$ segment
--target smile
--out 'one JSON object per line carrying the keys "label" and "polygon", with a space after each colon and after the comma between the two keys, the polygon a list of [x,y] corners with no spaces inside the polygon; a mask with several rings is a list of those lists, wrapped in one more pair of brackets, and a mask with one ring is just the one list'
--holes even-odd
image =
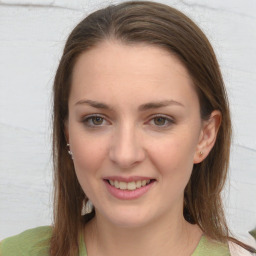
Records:
{"label": "smile", "polygon": [[109,184],[114,187],[121,190],[135,190],[139,188],[143,187],[150,183],[150,179],[146,179],[148,180],[140,180],[136,181],[128,182],[113,180],[108,180]]}
{"label": "smile", "polygon": [[133,177],[127,178],[119,177],[115,177],[111,176],[113,177],[106,177],[103,179],[106,185],[107,190],[110,194],[116,198],[123,200],[131,200],[136,199],[142,196],[148,192],[156,182],[156,179],[151,179],[148,177]]}

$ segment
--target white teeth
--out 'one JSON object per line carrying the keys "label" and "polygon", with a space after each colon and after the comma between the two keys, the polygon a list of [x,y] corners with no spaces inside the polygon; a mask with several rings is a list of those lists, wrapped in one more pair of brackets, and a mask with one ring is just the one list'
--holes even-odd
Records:
{"label": "white teeth", "polygon": [[[117,188],[119,188],[119,182],[118,181],[114,181],[114,186]],[[112,184],[111,183],[111,185],[112,185]]]}
{"label": "white teeth", "polygon": [[150,183],[150,179],[146,180],[141,180],[134,182],[136,181],[128,182],[129,183],[121,181],[120,182],[116,180],[109,180],[109,183],[113,186],[122,190],[134,190],[142,187],[145,186]]}
{"label": "white teeth", "polygon": [[125,182],[119,182],[119,187],[122,191],[123,190],[127,189],[127,183]]}
{"label": "white teeth", "polygon": [[130,190],[135,190],[136,189],[136,185],[135,182],[129,182],[127,186],[127,189]]}
{"label": "white teeth", "polygon": [[140,180],[136,182],[136,187],[139,188],[141,187],[141,181]]}

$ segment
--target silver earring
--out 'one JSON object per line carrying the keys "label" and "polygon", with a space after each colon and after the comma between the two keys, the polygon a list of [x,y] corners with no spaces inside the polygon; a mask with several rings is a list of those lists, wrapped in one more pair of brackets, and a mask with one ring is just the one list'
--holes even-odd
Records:
{"label": "silver earring", "polygon": [[70,144],[67,144],[68,150],[68,152],[72,159],[73,159],[73,154],[71,150],[70,149]]}
{"label": "silver earring", "polygon": [[84,198],[81,212],[82,217],[83,216],[92,212],[93,208],[93,206],[92,202],[88,199],[86,203]]}

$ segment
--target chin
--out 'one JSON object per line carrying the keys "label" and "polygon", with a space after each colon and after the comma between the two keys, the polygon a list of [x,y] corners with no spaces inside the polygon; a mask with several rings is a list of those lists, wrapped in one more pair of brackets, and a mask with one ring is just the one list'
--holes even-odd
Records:
{"label": "chin", "polygon": [[136,208],[135,210],[134,207],[130,208],[129,206],[129,209],[125,209],[119,210],[115,209],[115,211],[105,215],[105,216],[111,224],[117,227],[122,228],[138,228],[142,227],[155,220],[153,217],[148,215],[149,211],[144,210],[140,211]]}
{"label": "chin", "polygon": [[131,219],[133,218],[125,219],[123,218],[121,219],[122,218],[118,219],[112,220],[112,224],[116,226],[117,227],[121,228],[130,229],[139,228],[145,226],[147,222],[144,221],[146,220],[135,219],[137,218]]}

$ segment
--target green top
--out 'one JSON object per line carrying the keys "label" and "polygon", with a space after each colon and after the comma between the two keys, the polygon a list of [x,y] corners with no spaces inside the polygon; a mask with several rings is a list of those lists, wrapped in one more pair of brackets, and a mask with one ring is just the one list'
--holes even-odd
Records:
{"label": "green top", "polygon": [[256,241],[256,227],[255,229],[249,232],[254,238]]}
{"label": "green top", "polygon": [[[49,243],[52,231],[51,227],[47,226],[43,226],[32,229],[26,231],[18,235],[4,239],[0,244],[0,255],[3,256],[45,256],[49,255]],[[195,251],[191,256],[203,256],[207,255],[216,256],[231,256],[227,245],[222,244],[208,240],[208,239],[203,235]],[[79,256],[87,256],[86,250],[83,237],[81,237],[80,245],[79,252],[80,250]]]}

